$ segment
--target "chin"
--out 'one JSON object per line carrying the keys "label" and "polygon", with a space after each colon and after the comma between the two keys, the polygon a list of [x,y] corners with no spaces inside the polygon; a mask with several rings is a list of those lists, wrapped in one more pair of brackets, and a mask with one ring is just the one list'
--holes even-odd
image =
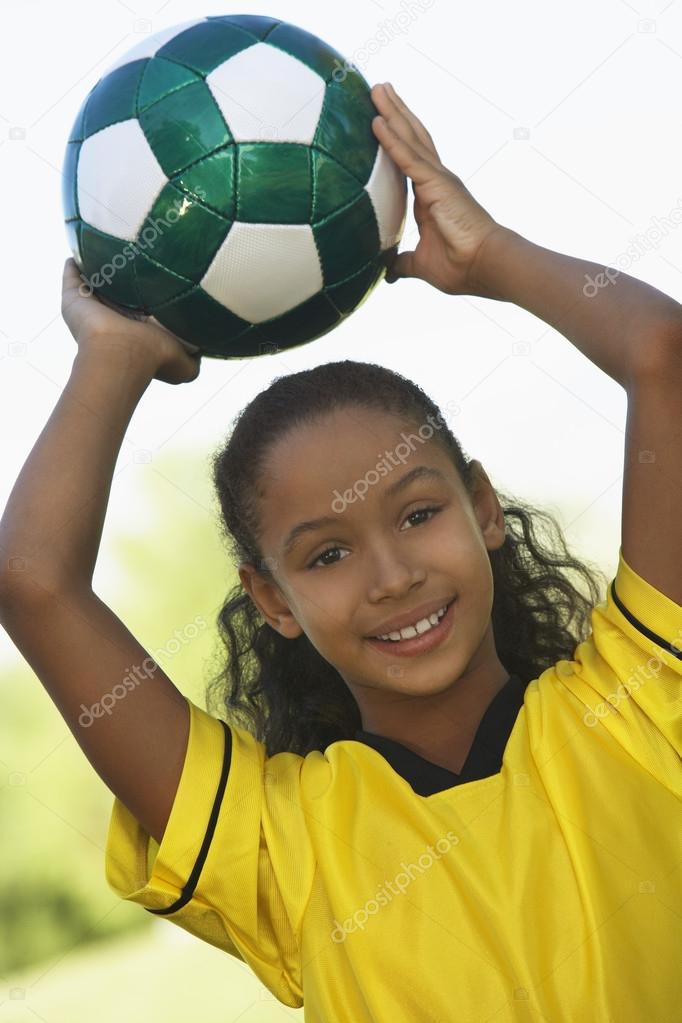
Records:
{"label": "chin", "polygon": [[382,689],[415,696],[434,695],[447,691],[459,679],[460,675],[449,671],[446,676],[441,677],[433,672],[432,668],[426,666],[406,665],[399,663],[387,667],[385,680],[382,685]]}

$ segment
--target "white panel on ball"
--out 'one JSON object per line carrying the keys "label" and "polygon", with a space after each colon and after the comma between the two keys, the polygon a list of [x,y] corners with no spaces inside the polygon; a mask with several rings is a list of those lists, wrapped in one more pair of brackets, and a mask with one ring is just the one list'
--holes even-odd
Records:
{"label": "white panel on ball", "polygon": [[[243,50],[220,65],[207,76],[206,80],[236,142],[265,141],[311,144],[315,135],[324,100],[326,86],[322,78],[296,58],[266,43],[258,43]],[[245,100],[245,82],[249,83],[248,100]]]}
{"label": "white panel on ball", "polygon": [[399,239],[406,213],[406,182],[402,173],[383,147],[379,145],[374,166],[366,187],[373,205],[378,223],[382,251],[393,247]]}
{"label": "white panel on ball", "polygon": [[121,239],[133,241],[162,189],[168,180],[152,151],[137,119],[130,119],[112,125],[93,134],[83,142],[80,152],[77,171],[77,193],[80,216],[84,222],[99,230]]}
{"label": "white panel on ball", "polygon": [[131,48],[105,70],[104,74],[108,74],[120,67],[132,61],[155,56],[156,52],[169,41],[189,28],[206,20],[202,17],[177,24],[145,37],[142,41]]}
{"label": "white panel on ball", "polygon": [[201,282],[201,286],[211,297],[248,322],[259,323],[280,315],[300,304],[320,291],[323,286],[323,277],[313,233],[310,225],[278,225],[235,222]]}

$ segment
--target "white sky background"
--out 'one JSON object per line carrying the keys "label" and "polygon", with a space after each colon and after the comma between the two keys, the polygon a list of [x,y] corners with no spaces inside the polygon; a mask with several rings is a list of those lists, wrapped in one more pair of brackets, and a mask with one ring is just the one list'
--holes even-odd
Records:
{"label": "white sky background", "polygon": [[[599,1],[454,4],[445,0],[346,0],[345,5],[296,2],[222,4],[109,0],[95,3],[4,0],[0,17],[0,170],[4,259],[0,321],[0,509],[69,377],[76,346],[60,316],[61,268],[69,253],[62,221],[61,168],[67,135],[85,95],[111,64],[143,35],[203,14],[252,13],[274,15],[317,34],[357,64],[371,84],[390,79],[433,136],[442,158],[496,220],[548,248],[622,269],[678,299],[682,298],[681,165],[682,4],[679,0]],[[221,441],[234,415],[275,377],[343,357],[380,363],[413,378],[444,410],[468,454],[483,461],[494,485],[556,512],[574,552],[615,573],[620,537],[626,399],[624,391],[557,332],[520,307],[479,298],[445,296],[422,281],[382,284],[357,314],[318,342],[273,356],[230,362],[204,358],[199,379],[186,386],[153,381],[135,413],[117,465],[95,583],[101,593],[114,566],[106,554],[109,530],[153,529],[153,522],[136,519],[144,474],[177,493],[182,484],[159,474],[154,460],[171,450],[196,451],[200,457]],[[418,236],[410,207],[402,248],[413,248]],[[0,657],[17,654],[0,629]],[[380,27],[395,37],[387,45],[379,42]]]}

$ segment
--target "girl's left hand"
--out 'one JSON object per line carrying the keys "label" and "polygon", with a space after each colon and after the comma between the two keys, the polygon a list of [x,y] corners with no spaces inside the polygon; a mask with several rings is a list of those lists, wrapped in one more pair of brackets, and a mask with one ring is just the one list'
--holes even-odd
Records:
{"label": "girl's left hand", "polygon": [[503,228],[494,219],[472,196],[459,177],[443,166],[430,135],[424,126],[400,98],[389,83],[374,86],[371,92],[372,99],[381,116],[373,119],[372,127],[379,142],[404,174],[411,178],[415,198],[414,215],[421,236],[416,249],[398,254],[387,272],[386,280],[391,283],[402,277],[421,278],[447,294],[467,294],[492,297],[476,284],[472,272],[474,262],[485,240],[494,232]]}

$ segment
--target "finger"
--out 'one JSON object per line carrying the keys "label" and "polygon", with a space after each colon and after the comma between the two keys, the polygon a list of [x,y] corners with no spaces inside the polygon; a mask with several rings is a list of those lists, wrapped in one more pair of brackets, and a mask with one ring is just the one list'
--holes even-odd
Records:
{"label": "finger", "polygon": [[386,83],[387,91],[397,107],[409,122],[416,134],[427,148],[430,148],[437,157],[438,154],[432,137],[426,128],[416,115],[407,105],[393,87],[391,83]]}
{"label": "finger", "polygon": [[69,304],[76,299],[78,294],[82,297],[86,297],[90,294],[92,290],[87,284],[87,280],[80,271],[74,259],[70,257],[65,262],[63,272],[63,279],[62,286],[63,298],[69,297],[70,301]]}
{"label": "finger", "polygon": [[377,87],[377,97],[381,104],[381,97],[385,97],[385,103],[382,104],[382,112],[386,108],[393,112],[396,118],[401,118],[410,132],[413,139],[425,148],[431,156],[440,162],[439,156],[432,138],[424,126],[402,100],[389,83],[384,83]]}
{"label": "finger", "polygon": [[181,339],[179,339],[187,351],[191,355],[195,355],[200,352],[199,346],[194,345]]}
{"label": "finger", "polygon": [[68,258],[64,263],[63,274],[63,285],[64,289],[70,289],[77,285],[80,276],[75,262],[72,258]]}
{"label": "finger", "polygon": [[380,142],[403,173],[410,177],[415,185],[420,185],[433,181],[437,176],[437,169],[398,134],[387,122],[383,117],[379,116],[373,119],[372,125]]}
{"label": "finger", "polygon": [[380,113],[393,129],[398,134],[410,142],[414,148],[421,149],[423,143],[416,133],[412,125],[391,97],[385,85],[376,86],[376,100],[375,104]]}
{"label": "finger", "polygon": [[418,276],[414,271],[414,258],[415,254],[412,250],[398,254],[387,270],[385,279],[388,284],[392,284],[397,280],[403,278],[408,278]]}
{"label": "finger", "polygon": [[73,258],[69,256],[64,263],[63,276],[64,283],[73,286],[80,284],[84,279],[84,278],[77,264]]}
{"label": "finger", "polygon": [[71,308],[78,299],[79,295],[79,289],[82,284],[82,279],[77,266],[73,258],[68,258],[64,264],[63,273],[61,307],[61,313],[64,320],[71,330],[71,322],[70,312]]}
{"label": "finger", "polygon": [[200,354],[192,355],[188,353],[183,353],[180,361],[177,361],[167,368],[158,370],[154,377],[163,382],[174,385],[192,382],[197,379],[200,373],[202,363]]}

